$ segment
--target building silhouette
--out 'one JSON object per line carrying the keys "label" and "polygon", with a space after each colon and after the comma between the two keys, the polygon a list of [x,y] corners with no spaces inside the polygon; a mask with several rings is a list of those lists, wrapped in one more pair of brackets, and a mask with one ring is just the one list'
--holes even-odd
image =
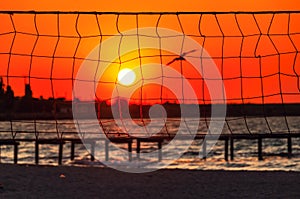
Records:
{"label": "building silhouette", "polygon": [[0,78],[0,100],[3,99],[5,93],[4,89],[4,85],[5,86],[3,82],[3,78],[1,76]]}
{"label": "building silhouette", "polygon": [[32,98],[32,92],[30,84],[25,84],[25,93],[24,97],[27,98]]}
{"label": "building silhouette", "polygon": [[14,106],[15,96],[14,97],[14,92],[11,87],[12,86],[7,85],[6,91],[5,94],[5,106],[7,110],[13,110]]}
{"label": "building silhouette", "polygon": [[18,112],[26,112],[28,113],[33,112],[33,103],[32,92],[30,84],[25,84],[25,95],[23,96],[18,104],[18,108],[17,109]]}

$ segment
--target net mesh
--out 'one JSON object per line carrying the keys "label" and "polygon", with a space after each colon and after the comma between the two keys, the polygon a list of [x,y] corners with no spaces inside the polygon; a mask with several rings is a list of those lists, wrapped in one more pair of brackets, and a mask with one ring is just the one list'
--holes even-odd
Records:
{"label": "net mesh", "polygon": [[[83,104],[94,103],[100,123],[106,134],[115,136],[125,132],[112,122],[110,108],[115,105],[122,110],[122,99],[111,98],[111,90],[118,82],[118,74],[122,68],[129,68],[133,65],[141,65],[145,63],[157,63],[161,65],[160,72],[151,74],[141,68],[138,74],[141,82],[146,79],[157,78],[162,80],[162,85],[156,86],[142,85],[130,99],[130,111],[140,126],[147,125],[149,107],[154,103],[163,104],[167,111],[168,117],[166,124],[161,133],[170,136],[176,128],[176,122],[181,115],[177,105],[178,101],[173,92],[164,87],[164,83],[173,78],[182,90],[180,98],[187,104],[195,103],[200,105],[201,113],[201,121],[198,133],[206,132],[209,124],[210,104],[223,102],[226,96],[227,111],[226,124],[222,133],[240,133],[291,133],[299,131],[297,116],[300,110],[298,103],[300,99],[299,65],[300,31],[300,13],[296,11],[270,12],[260,12],[166,13],[112,13],[90,12],[10,12],[0,11],[0,77],[1,139],[8,138],[18,139],[25,138],[54,137],[61,138],[73,135],[76,131],[72,117],[72,102],[78,105],[84,115],[86,111]],[[96,100],[90,102],[72,98],[73,84],[80,66],[94,47],[113,36],[118,36],[120,40],[118,49],[102,49],[100,44],[98,59],[89,61],[106,62],[101,57],[102,51],[118,51],[124,47],[123,43],[130,35],[122,34],[125,31],[145,27],[166,28],[177,31],[197,41],[209,54],[219,69],[226,92],[223,99],[211,100],[205,81],[219,81],[215,79],[209,79],[202,75],[196,74],[191,65],[186,62],[185,58],[189,57],[205,59],[195,49],[184,49],[184,39],[174,44],[181,48],[180,55],[173,54],[162,49],[150,50],[137,49],[110,62],[110,67],[107,71],[108,75],[96,81]],[[197,99],[190,99],[186,93],[181,78],[164,76],[164,67],[171,67],[181,73],[192,85],[197,95]],[[162,37],[158,34],[156,38],[149,38],[161,43],[173,35]],[[192,122],[194,118],[184,118],[186,123]],[[136,37],[145,37],[137,31]],[[90,130],[97,124],[91,123]],[[84,135],[85,130],[79,131]]]}

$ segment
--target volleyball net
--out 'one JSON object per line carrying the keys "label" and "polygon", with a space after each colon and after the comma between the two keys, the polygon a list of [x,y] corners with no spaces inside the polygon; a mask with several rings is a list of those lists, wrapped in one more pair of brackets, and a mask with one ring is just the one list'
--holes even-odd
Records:
{"label": "volleyball net", "polygon": [[[129,106],[130,114],[140,126],[147,125],[149,118],[149,110],[152,105],[159,104],[165,108],[167,118],[164,133],[171,133],[178,118],[182,117],[179,104],[190,105],[199,105],[200,118],[183,118],[187,122],[200,119],[199,132],[205,132],[209,123],[211,104],[227,105],[224,133],[291,133],[300,131],[297,118],[300,112],[300,58],[299,54],[300,44],[300,12],[295,11],[263,12],[193,12],[163,13],[80,12],[0,11],[0,97],[1,137],[18,137],[19,133],[26,132],[38,138],[40,132],[54,132],[59,138],[74,130],[72,118],[73,108],[77,107],[84,119],[90,119],[85,116],[91,112],[86,105],[93,104],[101,126],[107,134],[120,134],[120,128],[111,126],[114,108],[118,113],[119,119],[124,120],[121,107]],[[106,63],[107,68],[88,71],[95,85],[94,96],[87,99],[79,99],[73,91],[78,72],[84,62],[91,62],[100,67],[102,63]],[[207,84],[212,81],[222,81],[224,92],[221,98],[212,99]],[[112,94],[115,85],[126,87],[139,85],[129,98],[125,99]],[[207,59],[211,59],[220,73],[215,79],[208,76],[204,66]],[[103,47],[102,43],[109,41],[112,37],[117,38],[118,46]],[[196,49],[186,45],[187,37],[197,43],[202,48]],[[125,68],[133,77],[121,80],[119,76]],[[194,91],[194,97],[187,93],[183,77]],[[176,95],[174,90],[170,89],[167,84],[176,84],[180,94]],[[169,67],[180,75],[169,76],[167,72]],[[154,79],[161,83],[148,85],[144,83]],[[98,56],[89,60],[89,55],[96,50]],[[161,47],[165,45],[176,49],[178,53]],[[142,30],[152,27],[150,36]],[[110,52],[117,55],[109,60],[107,56]],[[97,70],[103,70],[102,76],[97,78]],[[141,48],[154,43],[156,47]],[[196,60],[197,66],[190,63],[191,59]],[[164,29],[171,30],[174,32],[159,32]]]}

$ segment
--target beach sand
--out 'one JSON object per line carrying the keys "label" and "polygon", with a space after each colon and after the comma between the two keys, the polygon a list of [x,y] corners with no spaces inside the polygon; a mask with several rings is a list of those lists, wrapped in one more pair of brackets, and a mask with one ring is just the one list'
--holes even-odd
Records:
{"label": "beach sand", "polygon": [[239,171],[210,171],[188,170],[161,170],[149,173],[139,174],[133,174],[120,172],[112,169],[91,167],[51,166],[18,165],[0,164],[0,198],[125,198],[225,198],[242,198],[246,197],[251,198],[300,198],[300,172],[287,172],[275,171],[271,172]]}

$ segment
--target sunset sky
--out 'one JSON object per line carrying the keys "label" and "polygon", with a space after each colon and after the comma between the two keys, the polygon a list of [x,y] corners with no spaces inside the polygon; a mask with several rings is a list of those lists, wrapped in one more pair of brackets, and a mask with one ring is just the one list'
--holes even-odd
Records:
{"label": "sunset sky", "polygon": [[0,1],[0,10],[63,10],[101,11],[226,11],[243,11],[266,10],[300,10],[300,4],[298,0],[291,0],[287,1],[277,0],[254,0],[250,1],[230,0],[225,2],[221,0],[209,1],[210,0],[197,1],[191,0],[181,1],[167,0],[163,1],[155,0],[147,0],[143,1],[135,0],[123,0],[125,1],[117,0],[113,1],[107,0],[106,1],[100,0],[91,0],[87,2],[76,0],[67,0],[63,1],[55,0],[47,0],[41,1],[29,0],[24,3],[24,1],[18,0],[12,1]]}
{"label": "sunset sky", "polygon": [[[5,84],[10,84],[18,97],[24,95],[24,83],[30,83],[35,97],[64,97],[71,100],[72,92],[72,83],[82,62],[92,49],[98,45],[100,40],[104,41],[114,35],[137,27],[156,27],[159,19],[158,27],[167,28],[181,32],[181,26],[185,34],[190,35],[202,45],[205,39],[199,34],[206,35],[204,48],[213,58],[223,76],[228,103],[269,103],[294,102],[299,102],[300,96],[297,76],[300,72],[300,55],[295,52],[300,50],[300,14],[269,15],[254,16],[248,15],[204,15],[199,28],[200,15],[162,15],[138,15],[138,23],[136,15],[81,15],[49,15],[16,15],[0,14],[0,74],[4,79]],[[154,11],[158,12],[171,11],[235,11],[300,10],[300,1],[296,0],[288,1],[232,1],[156,1],[105,1],[93,0],[86,3],[82,1],[66,1],[59,3],[46,0],[48,1],[27,1],[26,3],[19,1],[0,1],[0,10],[73,11]],[[108,68],[101,79],[102,83],[98,85],[97,95],[102,99],[109,99],[113,88],[117,80],[118,72],[123,68],[133,68],[139,65],[140,61],[144,64],[155,62],[166,64],[176,57],[173,53],[152,49],[132,52],[121,57],[123,64],[119,65],[120,60],[116,60]],[[209,100],[207,89],[203,83],[201,75],[196,72],[190,64],[178,61],[170,66],[188,78],[196,93],[200,104],[203,99]],[[172,92],[164,87],[163,92],[159,86],[144,86],[142,97],[146,99],[147,103],[153,103],[163,99],[171,101],[176,101]],[[159,77],[164,73],[158,70],[136,75],[136,79]],[[141,91],[137,90],[132,98],[138,99]],[[161,61],[160,52],[164,55]],[[245,58],[241,60],[240,55]],[[138,59],[141,54],[142,58]]]}

